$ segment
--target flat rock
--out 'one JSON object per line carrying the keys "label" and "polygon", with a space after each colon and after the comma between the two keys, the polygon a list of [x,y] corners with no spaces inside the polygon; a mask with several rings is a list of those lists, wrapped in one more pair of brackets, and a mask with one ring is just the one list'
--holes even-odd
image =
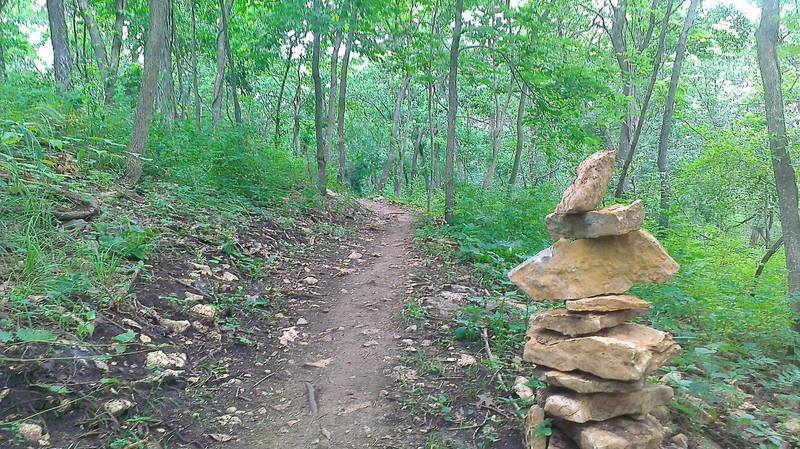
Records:
{"label": "flat rock", "polygon": [[649,309],[649,303],[638,298],[632,295],[605,295],[588,298],[566,301],[566,309],[573,312],[609,312],[633,309]]}
{"label": "flat rock", "polygon": [[523,360],[564,372],[577,370],[593,374],[604,379],[627,381],[639,381],[670,359],[680,349],[669,334],[646,326],[627,323],[601,331],[594,335],[579,337],[567,337],[552,331],[546,330],[528,329]]}
{"label": "flat rock", "polygon": [[104,404],[103,406],[106,411],[113,416],[117,417],[121,415],[128,410],[133,407],[134,403],[126,399],[112,399]]}
{"label": "flat rock", "polygon": [[641,389],[626,393],[599,393],[583,394],[561,389],[549,388],[543,392],[542,396],[545,400],[544,410],[549,415],[573,422],[580,423],[591,421],[605,421],[620,416],[629,415],[639,418],[643,418],[657,406],[667,405],[673,397],[673,389],[663,385],[646,385]]}
{"label": "flat rock", "polygon": [[596,238],[604,236],[621,235],[642,228],[645,216],[642,200],[637,200],[629,205],[616,204],[606,208],[595,211],[590,211],[579,214],[569,214],[557,213],[549,214],[546,218],[547,228],[552,238],[556,240],[560,238]]}
{"label": "flat rock", "polygon": [[546,435],[536,436],[536,432],[545,420],[544,410],[538,406],[532,406],[529,409],[524,422],[524,433],[526,449],[548,449],[548,440]]}
{"label": "flat rock", "polygon": [[562,199],[554,212],[562,214],[572,214],[586,212],[593,210],[599,205],[607,189],[613,173],[616,155],[615,151],[603,151],[592,154],[577,167],[575,178],[572,183],[564,192]]}
{"label": "flat rock", "polygon": [[532,257],[509,272],[509,279],[534,300],[571,300],[603,295],[624,293],[636,283],[664,283],[678,272],[679,266],[651,234],[641,229],[619,236],[608,236],[595,239],[561,240]]}
{"label": "flat rock", "polygon": [[215,306],[206,304],[196,304],[190,308],[189,312],[190,314],[207,322],[213,322],[217,314],[217,310]]}
{"label": "flat rock", "polygon": [[634,309],[603,313],[597,313],[571,312],[565,309],[556,309],[542,312],[533,316],[530,321],[530,326],[540,329],[547,329],[555,331],[568,336],[576,336],[594,333],[604,329],[616,326],[639,316],[645,315],[647,311],[644,309]]}
{"label": "flat rock", "polygon": [[578,371],[563,372],[555,370],[544,369],[538,368],[536,371],[537,377],[551,386],[565,388],[580,393],[626,393],[641,389],[644,385],[644,379],[636,381],[630,382],[619,381],[604,379],[591,374]]}
{"label": "flat rock", "polygon": [[637,420],[627,417],[620,417],[605,421],[580,424],[558,419],[554,420],[554,424],[576,443],[580,449],[655,449],[659,448],[665,435],[663,427],[650,415],[641,420]]}
{"label": "flat rock", "polygon": [[191,325],[188,320],[174,320],[163,318],[158,321],[160,325],[165,328],[169,331],[174,334],[182,334],[188,330]]}

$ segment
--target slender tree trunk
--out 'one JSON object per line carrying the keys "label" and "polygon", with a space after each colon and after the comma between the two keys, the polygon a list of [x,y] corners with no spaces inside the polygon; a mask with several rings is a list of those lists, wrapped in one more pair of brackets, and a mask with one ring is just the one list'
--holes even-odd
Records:
{"label": "slender tree trunk", "polygon": [[780,0],[764,0],[762,4],[762,16],[756,35],[758,63],[762,79],[767,127],[769,135],[769,144],[772,155],[772,164],[776,184],[788,276],[788,286],[792,308],[797,314],[795,329],[800,331],[800,215],[798,211],[798,190],[796,178],[789,154],[779,62],[777,54],[780,14]]}
{"label": "slender tree trunk", "polygon": [[407,117],[404,123],[401,124],[401,135],[398,144],[399,157],[396,166],[396,173],[393,184],[393,190],[395,194],[399,196],[401,193],[403,185],[408,186],[408,177],[406,173],[405,163],[406,155],[406,145],[408,138],[408,130],[412,121],[412,116],[413,106],[412,102],[413,98],[413,86],[408,91],[407,97],[408,101],[407,112]]}
{"label": "slender tree trunk", "polygon": [[71,77],[71,66],[64,5],[63,0],[47,0],[47,7],[53,52],[54,77],[59,91],[64,92],[71,90],[72,86]]}
{"label": "slender tree trunk", "polygon": [[279,143],[281,118],[281,110],[285,88],[289,73],[291,69],[294,46],[296,45],[296,39],[293,37],[289,42],[289,46],[287,59],[279,90],[279,94],[276,103],[274,115],[274,122],[275,124],[273,136],[273,147],[277,148]]}
{"label": "slender tree trunk", "polygon": [[669,227],[668,211],[670,202],[671,186],[669,175],[667,155],[669,142],[669,137],[675,105],[677,89],[682,68],[689,31],[692,27],[700,0],[691,0],[685,22],[677,44],[668,93],[665,103],[665,110],[659,137],[657,162],[660,178],[660,206],[659,223],[662,228]]}
{"label": "slender tree trunk", "polygon": [[513,163],[511,175],[509,181],[509,185],[513,187],[515,185],[520,166],[523,147],[524,130],[523,126],[525,109],[526,105],[528,88],[527,84],[523,82],[520,94],[520,98],[518,106],[516,121],[516,137],[514,162]]}
{"label": "slender tree trunk", "polygon": [[113,26],[113,30],[110,65],[112,74],[115,78],[118,76],[119,70],[123,30],[125,19],[124,11],[127,6],[127,0],[116,0],[115,13],[115,21]]}
{"label": "slender tree trunk", "polygon": [[428,87],[427,110],[429,129],[429,136],[430,142],[428,175],[426,181],[427,198],[426,200],[427,212],[431,211],[432,196],[434,185],[435,161],[435,151],[434,147],[436,131],[434,127],[434,122],[432,110],[433,94],[434,85],[432,80]]}
{"label": "slender tree trunk", "polygon": [[164,48],[163,39],[165,41],[167,6],[163,0],[150,0],[150,25],[145,48],[144,72],[135,116],[134,125],[128,147],[128,154],[124,182],[132,185],[138,182],[142,173],[143,156],[147,142],[153,110],[155,93],[162,52]]}
{"label": "slender tree trunk", "polygon": [[[220,17],[218,26],[217,41],[216,75],[213,93],[212,112],[212,122],[214,126],[218,125],[222,118],[222,107],[224,80],[227,55],[226,56],[227,13],[229,6],[225,4],[225,0],[219,0],[220,8]],[[232,0],[228,0],[228,4],[232,6]]]}
{"label": "slender tree trunk", "polygon": [[491,186],[496,170],[502,139],[502,134],[504,126],[506,114],[511,99],[513,95],[513,83],[509,83],[508,93],[506,99],[501,107],[499,99],[495,96],[495,116],[493,124],[492,137],[492,157],[491,162],[483,181],[483,187],[487,188]]}
{"label": "slender tree trunk", "polygon": [[230,78],[231,79],[230,88],[232,95],[234,106],[234,119],[235,123],[239,124],[243,123],[242,112],[239,97],[239,89],[241,84],[240,79],[240,73],[236,70],[235,59],[230,44],[230,34],[228,26],[230,16],[234,2],[234,0],[231,0],[227,10],[225,14],[226,30],[224,37],[226,50],[227,63],[229,66],[231,75]]}
{"label": "slender tree trunk", "polygon": [[197,0],[190,0],[191,28],[191,55],[192,77],[192,86],[194,101],[194,105],[195,125],[199,128],[201,124],[201,104],[199,92],[199,85],[197,69],[197,44],[196,21],[196,6]]}
{"label": "slender tree trunk", "polygon": [[668,0],[659,38],[656,54],[654,60],[654,67],[645,93],[636,127],[632,139],[629,150],[626,156],[615,191],[615,197],[621,197],[625,190],[626,180],[630,165],[635,154],[645,118],[652,95],[653,89],[660,70],[664,52],[666,35],[669,27],[669,21],[672,11],[673,0]]}
{"label": "slender tree trunk", "polygon": [[347,182],[346,169],[345,134],[345,123],[347,80],[351,50],[354,38],[354,26],[357,11],[354,7],[352,14],[351,25],[346,38],[340,78],[339,89],[337,125],[337,152],[338,156],[339,180],[342,184]]}
{"label": "slender tree trunk", "polygon": [[166,33],[163,42],[164,48],[161,53],[160,70],[157,97],[157,103],[166,123],[170,124],[174,121],[176,116],[175,101],[175,94],[172,61],[172,39],[174,26],[173,13],[173,0],[161,0],[166,2],[167,11],[165,27]]}
{"label": "slender tree trunk", "polygon": [[399,125],[404,98],[410,82],[410,76],[407,74],[402,83],[396,96],[395,104],[392,119],[392,124],[387,159],[384,165],[380,179],[377,186],[379,192],[383,190],[397,159],[397,143],[399,131]]}
{"label": "slender tree trunk", "polygon": [[292,149],[295,156],[300,156],[300,140],[299,136],[300,128],[300,118],[302,102],[302,76],[301,71],[302,61],[298,61],[297,81],[293,103],[294,112],[293,115],[293,128]]}
{"label": "slender tree trunk", "polygon": [[109,59],[107,54],[104,40],[95,20],[95,13],[89,6],[86,0],[75,0],[83,18],[85,26],[89,33],[91,44],[101,76],[104,89],[104,101],[106,105],[113,103],[113,83]]}
{"label": "slender tree trunk", "polygon": [[451,225],[453,224],[455,201],[454,195],[453,172],[453,166],[456,147],[456,124],[458,104],[457,79],[459,50],[461,36],[462,22],[462,13],[464,4],[464,0],[455,0],[455,23],[450,50],[449,61],[448,92],[447,137],[447,144],[445,168],[445,208],[444,213],[446,222]]}
{"label": "slender tree trunk", "polygon": [[418,156],[421,152],[421,146],[424,135],[424,128],[420,127],[417,132],[413,147],[413,151],[411,165],[411,185],[413,189],[413,184],[417,176],[418,166]]}
{"label": "slender tree trunk", "polygon": [[324,140],[326,160],[330,160],[330,155],[333,142],[333,133],[336,122],[336,100],[338,76],[338,66],[339,52],[342,41],[342,29],[343,21],[340,17],[339,24],[336,30],[334,39],[330,65],[330,82],[328,94],[326,122],[325,129],[325,142]]}
{"label": "slender tree trunk", "polygon": [[[6,67],[5,52],[3,36],[3,24],[4,23],[0,22],[0,80],[7,80]],[[0,0],[0,14],[2,12],[8,1],[9,0]]]}
{"label": "slender tree trunk", "polygon": [[316,155],[318,174],[318,186],[319,192],[323,197],[327,195],[327,175],[326,170],[327,160],[325,146],[323,124],[324,117],[323,116],[323,88],[320,74],[321,30],[321,25],[319,22],[321,13],[320,0],[313,0],[313,11],[315,16],[314,33],[312,48],[312,74],[315,96],[315,127]]}

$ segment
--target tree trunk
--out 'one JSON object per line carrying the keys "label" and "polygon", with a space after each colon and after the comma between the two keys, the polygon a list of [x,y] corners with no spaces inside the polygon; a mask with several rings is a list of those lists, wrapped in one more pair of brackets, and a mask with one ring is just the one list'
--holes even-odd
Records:
{"label": "tree trunk", "polygon": [[227,14],[229,6],[232,6],[232,0],[228,0],[228,5],[226,5],[224,0],[219,0],[220,6],[220,17],[218,26],[217,41],[216,75],[213,93],[212,112],[212,122],[214,126],[218,125],[222,118],[222,102],[226,61],[227,57],[226,53],[227,29]]}
{"label": "tree trunk", "polygon": [[83,18],[85,26],[89,33],[91,44],[101,76],[104,89],[104,101],[106,105],[113,103],[113,83],[111,71],[103,37],[95,20],[95,13],[89,6],[86,0],[75,0]]}
{"label": "tree trunk", "polygon": [[162,43],[164,47],[161,52],[160,70],[159,77],[157,101],[160,111],[163,116],[166,123],[171,124],[176,118],[174,81],[172,63],[172,39],[174,26],[173,13],[173,0],[161,0],[166,2],[167,11],[165,21],[165,38]]}
{"label": "tree trunk", "polygon": [[521,90],[516,120],[516,140],[515,155],[511,175],[509,181],[509,185],[513,187],[515,185],[520,166],[523,147],[524,130],[523,127],[528,88],[527,83],[523,82]]}
{"label": "tree trunk", "polygon": [[297,82],[293,104],[294,111],[293,116],[293,131],[292,148],[294,156],[299,156],[301,152],[299,135],[300,129],[300,117],[302,102],[302,77],[301,72],[302,60],[298,61]]}
{"label": "tree trunk", "polygon": [[761,21],[756,34],[758,63],[763,84],[765,109],[774,176],[775,177],[788,275],[788,287],[792,309],[799,315],[794,328],[800,329],[800,264],[800,215],[798,211],[798,189],[795,173],[790,160],[785,120],[780,68],[777,53],[780,13],[780,0],[763,0]]}
{"label": "tree trunk", "polygon": [[192,35],[191,39],[191,54],[192,76],[192,86],[194,101],[194,107],[195,123],[198,129],[201,124],[201,105],[199,93],[199,84],[197,70],[197,44],[196,21],[196,6],[197,0],[191,0],[190,6],[191,22],[191,31]]}
{"label": "tree trunk", "polygon": [[377,186],[379,192],[383,190],[391,172],[396,162],[397,156],[397,143],[399,131],[399,125],[402,108],[402,104],[410,81],[410,76],[406,75],[396,96],[394,109],[392,117],[392,124],[387,159],[384,165],[380,179]]}
{"label": "tree trunk", "polygon": [[54,76],[59,92],[65,92],[71,90],[72,86],[71,79],[71,66],[64,5],[63,0],[47,0],[47,7],[53,52]]}
{"label": "tree trunk", "polygon": [[314,120],[315,126],[316,155],[318,174],[318,188],[319,192],[323,197],[327,195],[327,179],[326,166],[327,162],[323,129],[323,90],[320,69],[321,24],[319,23],[321,14],[320,0],[313,0],[313,10],[315,19],[312,49],[312,74],[315,96],[315,116]]}
{"label": "tree trunk", "polygon": [[341,183],[347,183],[346,168],[345,135],[344,123],[345,123],[347,79],[351,50],[354,38],[354,27],[357,11],[354,7],[352,14],[351,25],[346,38],[345,47],[345,51],[343,56],[339,87],[337,126],[337,147],[339,174],[338,178]]}
{"label": "tree trunk", "polygon": [[493,123],[492,136],[492,157],[489,168],[488,168],[483,181],[482,186],[486,188],[490,187],[493,181],[499,155],[500,146],[502,142],[501,138],[504,126],[506,113],[511,99],[513,95],[513,83],[510,82],[507,97],[501,108],[499,101],[495,92],[495,115]]}
{"label": "tree trunk", "polygon": [[291,70],[293,51],[296,44],[296,39],[292,38],[289,43],[288,55],[280,86],[279,93],[276,103],[274,115],[274,122],[275,124],[273,136],[273,147],[277,148],[279,143],[278,143],[280,136],[280,126],[281,110],[285,88],[289,72]]}
{"label": "tree trunk", "polygon": [[239,124],[243,123],[242,112],[239,99],[240,77],[240,73],[236,70],[235,59],[230,44],[230,35],[228,25],[230,16],[234,2],[234,0],[230,0],[230,3],[227,8],[224,19],[226,24],[224,37],[226,52],[227,63],[230,68],[231,78],[230,88],[232,95],[234,106],[234,119],[235,123]]}
{"label": "tree trunk", "polygon": [[166,2],[162,0],[150,0],[150,26],[145,49],[144,72],[130,141],[127,149],[128,153],[124,182],[132,185],[138,182],[142,174],[143,156],[148,137],[153,110],[155,93],[161,57],[164,46],[162,41],[166,39],[165,35],[167,8]]}
{"label": "tree trunk", "polygon": [[665,229],[669,227],[668,211],[670,202],[671,190],[667,156],[670,130],[674,111],[677,89],[680,76],[689,33],[696,15],[699,0],[691,0],[683,28],[677,44],[668,93],[665,103],[665,108],[659,137],[657,163],[660,179],[660,206],[659,223],[661,227]]}
{"label": "tree trunk", "polygon": [[453,224],[455,200],[454,196],[453,173],[453,167],[456,145],[456,124],[458,104],[457,79],[459,50],[461,35],[462,22],[463,0],[455,0],[455,23],[449,57],[448,96],[447,131],[447,144],[445,168],[445,208],[444,213],[446,222],[451,225]]}
{"label": "tree trunk", "polygon": [[411,184],[412,188],[417,175],[418,167],[418,155],[421,155],[421,146],[424,135],[424,128],[420,127],[417,132],[417,135],[413,147],[413,151],[411,165]]}
{"label": "tree trunk", "polygon": [[407,115],[405,122],[401,124],[401,135],[398,144],[399,157],[396,166],[396,173],[393,184],[393,188],[394,194],[399,196],[401,193],[403,185],[408,186],[408,178],[406,174],[405,162],[406,156],[406,143],[408,139],[408,130],[413,118],[412,114],[413,110],[413,106],[412,102],[413,98],[413,87],[408,89],[408,93],[406,96],[408,100]]}
{"label": "tree trunk", "polygon": [[112,73],[115,78],[118,76],[122,43],[123,28],[125,20],[124,11],[127,5],[127,0],[116,0],[115,13],[115,21],[113,27],[112,43],[110,64]]}
{"label": "tree trunk", "polygon": [[615,191],[615,197],[621,197],[625,189],[627,175],[630,165],[635,154],[645,118],[652,95],[653,89],[660,70],[664,52],[666,36],[669,26],[669,21],[672,11],[673,0],[668,0],[659,37],[656,53],[654,59],[653,70],[648,84],[645,93],[636,127],[634,131],[629,150],[625,158],[621,173]]}

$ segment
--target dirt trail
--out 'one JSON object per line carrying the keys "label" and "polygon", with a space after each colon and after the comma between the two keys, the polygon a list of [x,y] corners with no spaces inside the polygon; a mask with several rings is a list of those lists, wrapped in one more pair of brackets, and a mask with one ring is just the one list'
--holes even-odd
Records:
{"label": "dirt trail", "polygon": [[[260,423],[247,431],[239,433],[239,441],[228,443],[225,447],[272,449],[326,447],[344,448],[399,447],[393,444],[392,429],[385,422],[392,405],[383,395],[392,380],[389,376],[399,357],[395,336],[401,332],[393,318],[402,307],[405,282],[410,271],[408,257],[413,244],[412,217],[399,208],[381,202],[366,200],[361,203],[377,214],[376,221],[369,235],[360,235],[365,246],[357,251],[363,254],[362,260],[354,263],[355,272],[346,276],[320,280],[320,291],[326,292],[322,312],[307,316],[309,325],[296,327],[299,331],[307,333],[309,337],[291,343],[282,367],[262,385],[263,393],[256,397],[267,410]],[[306,382],[313,385],[319,406],[315,416],[310,413]],[[307,367],[304,363],[322,361],[332,359],[324,368]]]}

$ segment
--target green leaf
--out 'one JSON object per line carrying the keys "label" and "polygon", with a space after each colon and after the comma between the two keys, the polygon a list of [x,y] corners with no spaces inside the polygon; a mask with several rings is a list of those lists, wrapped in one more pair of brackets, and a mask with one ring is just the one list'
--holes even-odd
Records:
{"label": "green leaf", "polygon": [[24,342],[51,342],[56,340],[57,335],[52,332],[48,330],[41,329],[23,328],[19,328],[16,333],[17,338]]}
{"label": "green leaf", "polygon": [[136,333],[130,330],[124,333],[120,334],[119,334],[113,337],[112,338],[113,341],[123,344],[132,342],[135,338],[136,337]]}
{"label": "green leaf", "polygon": [[60,394],[68,394],[71,392],[68,388],[63,385],[56,385],[50,384],[39,383],[32,385],[34,386],[53,393]]}
{"label": "green leaf", "polygon": [[9,332],[5,331],[0,331],[0,342],[5,343],[11,341],[13,338],[13,334]]}

